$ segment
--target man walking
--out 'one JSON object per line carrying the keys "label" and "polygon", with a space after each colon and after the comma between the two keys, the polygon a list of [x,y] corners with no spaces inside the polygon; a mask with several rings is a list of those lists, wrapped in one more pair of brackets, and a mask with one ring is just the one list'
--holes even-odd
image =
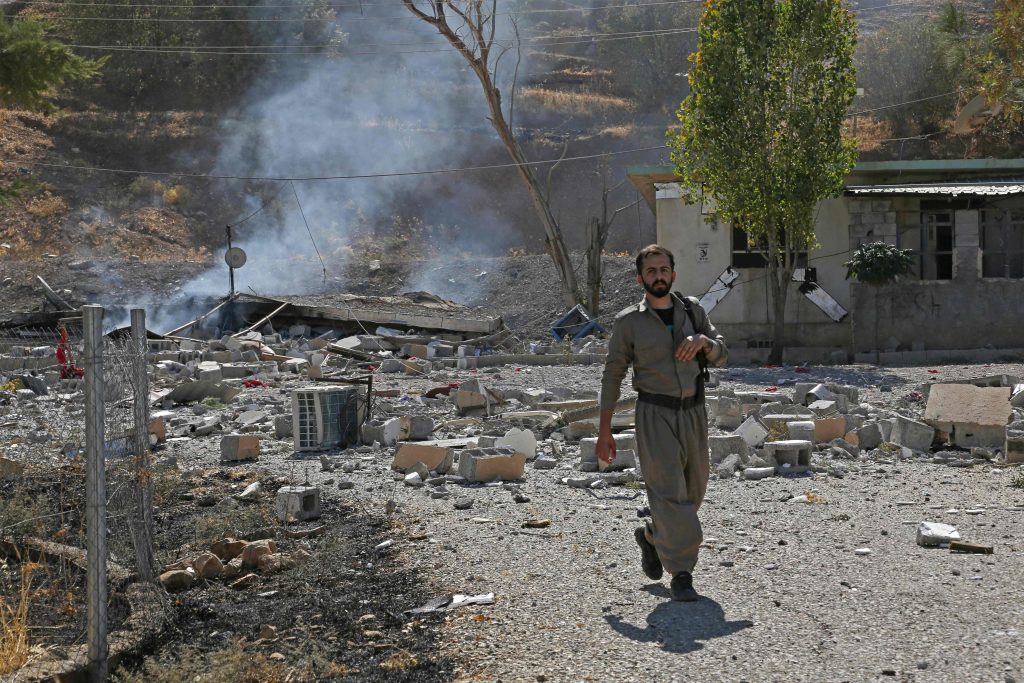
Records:
{"label": "man walking", "polygon": [[708,430],[704,396],[707,364],[724,366],[728,353],[727,345],[695,298],[683,298],[670,291],[676,276],[672,252],[658,245],[648,245],[636,256],[637,282],[644,288],[644,299],[617,314],[601,383],[599,435],[596,448],[598,457],[608,464],[615,459],[615,444],[611,429],[612,416],[627,369],[633,365],[633,387],[638,393],[635,416],[637,453],[645,481],[652,522],[634,530],[640,549],[643,572],[654,581],[661,578],[664,570],[671,574],[672,600],[693,601],[699,597],[692,584],[692,574],[703,538],[697,513],[705,495],[709,476]]}

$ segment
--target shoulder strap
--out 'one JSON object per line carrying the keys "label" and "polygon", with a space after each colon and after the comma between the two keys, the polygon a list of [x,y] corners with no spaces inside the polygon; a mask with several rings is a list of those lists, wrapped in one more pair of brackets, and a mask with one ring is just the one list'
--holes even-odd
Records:
{"label": "shoulder strap", "polygon": [[[701,351],[696,356],[700,370],[698,377],[697,390],[697,394],[703,398],[704,393],[704,383],[710,380],[710,374],[707,365],[705,354]],[[691,302],[687,297],[679,297],[684,307],[694,332],[699,332],[696,322],[695,316]]]}

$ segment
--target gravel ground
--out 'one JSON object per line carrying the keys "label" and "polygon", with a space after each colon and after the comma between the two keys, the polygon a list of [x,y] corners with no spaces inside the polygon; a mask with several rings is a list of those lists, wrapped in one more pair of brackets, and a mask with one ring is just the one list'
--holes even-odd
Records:
{"label": "gravel ground", "polygon": [[[1023,575],[1021,518],[1024,500],[1020,468],[988,464],[961,468],[871,454],[840,464],[848,471],[841,477],[819,475],[759,481],[712,480],[702,515],[707,543],[694,579],[704,598],[693,605],[670,602],[666,582],[652,583],[641,574],[632,532],[646,497],[641,488],[573,489],[558,482],[575,471],[576,451],[570,443],[555,471],[528,470],[519,486],[450,487],[451,499],[431,499],[430,488],[414,489],[392,481],[391,451],[335,453],[333,459],[356,466],[351,491],[324,484],[325,496],[380,512],[392,497],[398,504],[391,530],[395,543],[380,558],[417,571],[436,594],[406,595],[409,608],[441,595],[495,593],[495,605],[460,608],[447,615],[438,648],[458,664],[456,680],[515,681],[866,681],[1024,681],[1024,614],[1017,577]],[[797,368],[731,368],[718,372],[723,388],[739,390],[778,387],[783,393],[793,381],[831,381],[856,385],[880,415],[920,415],[925,405],[913,394],[922,384],[1004,373],[1024,377],[1023,365],[994,365],[891,368],[848,366]],[[557,290],[536,285],[552,281],[546,256],[500,260],[491,270],[479,261],[443,265],[464,302],[500,313],[522,339],[539,339],[561,307]],[[418,396],[430,386],[477,377],[490,387],[568,387],[576,397],[596,396],[601,367],[504,367],[495,371],[434,373],[428,379],[382,374],[375,388],[399,388],[402,396],[377,403],[382,415],[413,411],[450,419],[450,404],[422,402]],[[915,525],[923,519],[957,524],[965,540],[993,545],[993,555],[959,555],[914,544]],[[339,479],[338,473],[321,472],[316,456],[295,457],[290,442],[269,440],[258,465],[297,481]],[[603,320],[636,298],[629,257],[610,257],[609,282],[622,284],[607,291]],[[166,449],[184,469],[217,464],[219,438],[179,441]],[[277,388],[246,390],[225,413],[277,400],[284,410],[292,381]],[[358,284],[380,294],[406,290],[407,278],[368,280]],[[806,505],[783,500],[813,491],[821,502]],[[454,510],[453,501],[464,496],[475,500],[471,510]],[[547,529],[522,528],[524,521],[550,519]],[[502,428],[484,423],[475,429],[501,434]],[[438,436],[459,436],[462,431],[441,429]],[[514,503],[514,492],[525,494],[530,502]]]}
{"label": "gravel ground", "polygon": [[[646,495],[639,488],[617,487],[596,491],[569,488],[558,481],[574,471],[574,449],[568,444],[557,470],[540,471],[529,468],[521,486],[450,486],[450,499],[431,499],[430,488],[414,489],[393,481],[389,468],[392,451],[335,454],[339,462],[359,465],[347,478],[358,484],[351,491],[325,486],[326,495],[381,511],[391,497],[398,503],[387,560],[420,570],[441,595],[495,593],[495,605],[462,608],[447,615],[440,647],[460,664],[456,679],[496,681],[791,681],[1012,681],[1024,676],[1020,639],[1024,625],[1018,578],[1024,570],[1021,527],[1024,490],[1010,486],[1019,469],[991,465],[957,468],[916,460],[864,457],[849,463],[845,478],[819,475],[759,481],[712,480],[702,515],[707,540],[694,580],[704,599],[694,604],[672,603],[665,582],[650,582],[641,574],[632,532]],[[923,382],[960,379],[998,373],[1023,374],[1024,365],[880,369],[866,366],[762,369],[727,369],[721,373],[724,387],[740,390],[783,385],[786,379],[847,381],[862,386],[865,399],[913,415],[924,407],[907,396]],[[477,375],[491,387],[573,387],[579,396],[596,394],[599,366],[505,369]],[[916,523],[923,520],[953,523],[967,540],[995,546],[993,555],[962,555],[915,545]],[[424,410],[414,397],[428,387],[477,374],[448,372],[424,380],[384,375],[377,387],[402,389],[402,398],[381,401],[382,412],[446,410],[443,403]],[[322,473],[315,456],[293,457],[289,442],[269,442],[259,463],[299,480],[337,479],[337,473]],[[217,438],[171,446],[182,468],[217,462]],[[242,395],[236,402],[262,403],[281,388]],[[806,505],[783,500],[813,491],[821,502]],[[523,522],[551,519],[548,529],[526,529]],[[473,498],[471,510],[454,510],[454,499]],[[410,608],[435,596],[408,596]],[[515,492],[526,494],[529,503],[513,502]],[[893,385],[892,392],[878,392],[882,383]]]}

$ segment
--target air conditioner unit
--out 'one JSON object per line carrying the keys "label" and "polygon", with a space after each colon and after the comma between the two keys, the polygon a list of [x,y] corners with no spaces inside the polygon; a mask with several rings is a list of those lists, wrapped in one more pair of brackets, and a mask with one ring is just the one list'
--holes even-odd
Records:
{"label": "air conditioner unit", "polygon": [[293,422],[293,438],[295,451],[325,450],[345,447],[358,441],[359,427],[365,416],[366,402],[364,394],[359,387],[333,387],[298,388],[292,392]]}

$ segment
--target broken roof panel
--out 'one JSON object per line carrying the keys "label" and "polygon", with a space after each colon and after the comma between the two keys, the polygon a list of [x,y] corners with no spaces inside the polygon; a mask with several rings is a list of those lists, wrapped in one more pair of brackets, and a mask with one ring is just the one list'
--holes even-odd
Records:
{"label": "broken roof panel", "polygon": [[1024,194],[1024,179],[1016,179],[1012,181],[965,183],[882,185],[851,186],[846,188],[846,194],[851,195],[931,195],[954,196],[964,195],[981,196],[1003,196]]}
{"label": "broken roof panel", "polygon": [[266,297],[243,294],[238,294],[235,301],[256,303],[289,304],[291,313],[302,318],[347,321],[405,328],[418,328],[458,332],[491,333],[499,329],[502,323],[501,318],[487,315],[463,305],[441,299],[425,292],[416,292],[398,296],[362,296],[343,293]]}

